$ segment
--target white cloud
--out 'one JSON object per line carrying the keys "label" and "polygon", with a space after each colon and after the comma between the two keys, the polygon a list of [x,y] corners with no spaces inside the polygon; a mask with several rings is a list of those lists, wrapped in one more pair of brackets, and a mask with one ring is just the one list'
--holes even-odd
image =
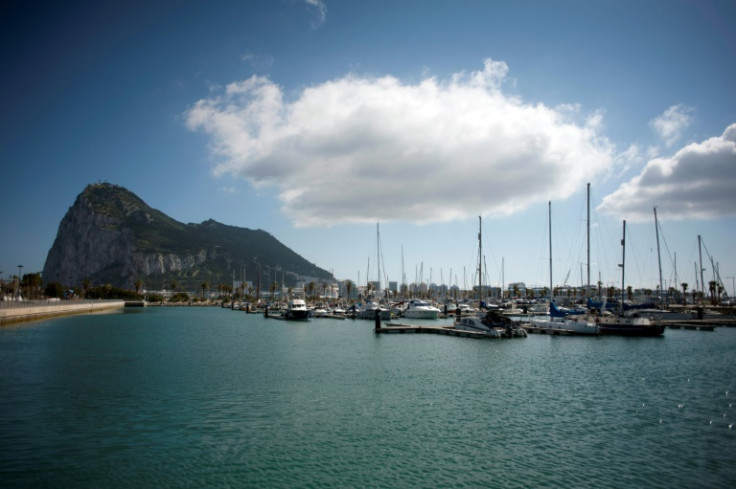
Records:
{"label": "white cloud", "polygon": [[661,115],[650,121],[650,126],[664,142],[668,148],[674,145],[681,137],[683,131],[691,124],[692,118],[687,114],[693,110],[681,104],[677,104],[670,107]]}
{"label": "white cloud", "polygon": [[700,143],[690,143],[668,158],[656,158],[649,160],[641,173],[604,198],[598,210],[604,213],[620,216],[635,221],[652,220],[652,208],[657,205],[658,217],[678,220],[689,219],[709,219],[721,217],[736,216],[736,135],[736,124],[731,124],[720,137],[714,137]]}
{"label": "white cloud", "polygon": [[211,148],[218,163],[214,173],[240,175],[255,186],[274,186],[279,189],[283,212],[301,226],[329,225],[338,223],[404,220],[420,222],[441,221],[478,215],[508,215],[540,201],[565,198],[584,187],[585,183],[614,163],[614,149],[607,139],[600,136],[601,114],[585,116],[575,104],[553,109],[542,104],[529,104],[503,93],[502,88],[508,69],[505,63],[487,59],[480,71],[457,73],[444,82],[428,76],[416,84],[406,84],[393,77],[368,78],[351,75],[306,88],[291,101],[285,100],[283,90],[267,78],[257,76],[229,85],[217,95],[198,101],[187,114],[187,125],[193,130],[201,130],[211,135]]}
{"label": "white cloud", "polygon": [[317,17],[317,21],[312,24],[312,28],[318,28],[325,22],[327,13],[327,6],[323,0],[304,0],[310,9],[314,11]]}

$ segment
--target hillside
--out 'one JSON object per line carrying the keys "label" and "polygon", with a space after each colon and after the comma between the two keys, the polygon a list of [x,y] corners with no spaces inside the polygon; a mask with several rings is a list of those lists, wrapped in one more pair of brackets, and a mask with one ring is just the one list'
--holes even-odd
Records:
{"label": "hillside", "polygon": [[78,287],[88,278],[94,286],[108,283],[116,287],[131,288],[139,278],[148,289],[158,290],[176,280],[180,290],[197,290],[203,281],[213,285],[232,283],[233,274],[238,281],[245,272],[246,281],[256,282],[260,270],[262,288],[274,282],[294,287],[299,279],[318,282],[332,279],[331,274],[306,260],[265,231],[230,226],[211,220],[196,224],[184,224],[149,206],[135,194],[120,186],[105,183],[88,185],[79,196],[62,220],[55,240],[45,262],[43,273],[44,279]]}

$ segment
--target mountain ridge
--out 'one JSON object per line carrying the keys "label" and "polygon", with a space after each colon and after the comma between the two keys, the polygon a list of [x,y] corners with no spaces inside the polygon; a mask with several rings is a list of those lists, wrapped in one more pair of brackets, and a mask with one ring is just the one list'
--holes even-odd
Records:
{"label": "mountain ridge", "polygon": [[78,196],[60,223],[57,235],[47,257],[43,271],[44,279],[78,287],[88,280],[96,285],[108,283],[116,287],[131,288],[140,279],[146,288],[153,290],[167,289],[174,280],[183,288],[197,290],[204,281],[211,285],[231,284],[234,279],[256,282],[260,273],[262,289],[274,283],[294,288],[301,280],[318,282],[335,280],[331,274],[306,260],[267,232],[223,224],[211,219],[198,223],[184,224],[153,208],[128,189],[109,183],[89,184]]}

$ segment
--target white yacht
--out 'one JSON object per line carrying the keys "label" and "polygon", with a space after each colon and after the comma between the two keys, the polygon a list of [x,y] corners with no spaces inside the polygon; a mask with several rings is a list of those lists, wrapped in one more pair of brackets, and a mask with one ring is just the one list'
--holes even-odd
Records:
{"label": "white yacht", "polygon": [[284,319],[289,320],[299,320],[304,321],[309,319],[309,310],[307,309],[305,301],[302,299],[290,299],[287,308],[284,312]]}
{"label": "white yacht", "polygon": [[409,301],[406,307],[403,311],[403,316],[407,318],[418,319],[437,319],[440,313],[440,310],[429,303],[425,301],[413,299]]}

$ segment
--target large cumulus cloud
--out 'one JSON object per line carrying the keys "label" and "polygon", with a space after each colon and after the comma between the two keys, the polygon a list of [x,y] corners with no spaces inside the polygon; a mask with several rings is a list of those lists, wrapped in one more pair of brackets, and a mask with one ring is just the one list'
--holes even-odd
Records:
{"label": "large cumulus cloud", "polygon": [[200,100],[187,112],[188,127],[210,134],[217,174],[239,175],[255,186],[277,186],[284,213],[301,226],[397,219],[419,222],[442,221],[482,214],[507,215],[540,201],[566,198],[612,164],[614,149],[607,139],[600,135],[600,114],[582,115],[578,106],[549,107],[541,103],[531,104],[502,91],[508,70],[505,63],[486,59],[480,71],[458,73],[443,81],[430,76],[412,85],[391,76],[375,77],[347,76],[305,88],[288,100],[284,90],[268,78],[256,76],[230,85],[206,99]]}
{"label": "large cumulus cloud", "polygon": [[731,124],[720,136],[711,138],[699,143],[691,143],[678,150],[673,156],[650,159],[640,174],[623,184],[613,193],[604,198],[598,210],[604,213],[625,217],[633,221],[651,220],[653,206],[657,206],[659,217],[677,220],[690,219],[710,219],[736,216],[736,124]]}

